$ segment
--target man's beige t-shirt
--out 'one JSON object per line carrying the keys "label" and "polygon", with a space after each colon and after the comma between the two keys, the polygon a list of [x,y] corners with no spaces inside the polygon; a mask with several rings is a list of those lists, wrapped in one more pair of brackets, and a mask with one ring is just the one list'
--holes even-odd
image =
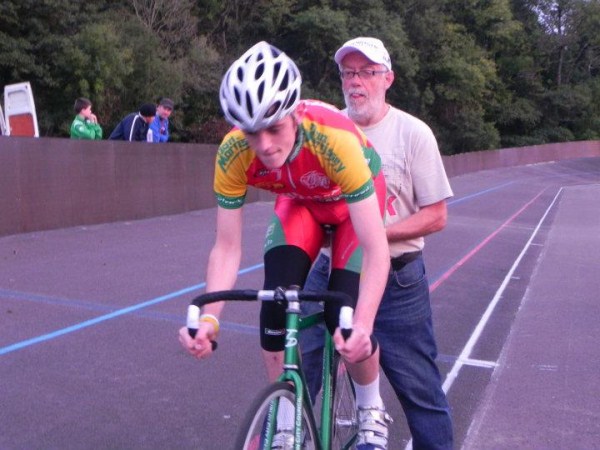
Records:
{"label": "man's beige t-shirt", "polygon": [[[383,170],[387,186],[387,196],[385,220],[388,225],[413,215],[422,207],[435,203],[453,196],[435,137],[429,126],[419,119],[391,106],[384,118],[378,123],[369,127],[361,127],[381,157]],[[421,238],[390,243],[390,252],[392,257],[423,249],[425,239]]]}

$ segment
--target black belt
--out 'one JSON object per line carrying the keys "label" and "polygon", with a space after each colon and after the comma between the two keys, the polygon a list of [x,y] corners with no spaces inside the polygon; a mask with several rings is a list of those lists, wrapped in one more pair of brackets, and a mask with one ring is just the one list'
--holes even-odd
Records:
{"label": "black belt", "polygon": [[409,252],[393,258],[391,258],[391,267],[393,271],[398,271],[405,267],[406,265],[420,257],[423,251],[416,251],[414,252]]}

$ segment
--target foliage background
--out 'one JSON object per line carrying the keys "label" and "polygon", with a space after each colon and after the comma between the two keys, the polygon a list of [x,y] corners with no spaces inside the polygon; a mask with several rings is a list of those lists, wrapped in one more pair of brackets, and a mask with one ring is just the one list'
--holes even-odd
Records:
{"label": "foliage background", "polygon": [[84,3],[67,0],[3,0],[0,4],[0,86],[30,80],[34,91],[41,136],[67,136],[74,113],[71,105],[79,95],[90,98],[107,136],[122,117],[146,102],[154,102],[164,95],[175,99],[177,106],[172,118],[172,140],[184,142],[216,143],[228,128],[221,115],[218,100],[219,79],[231,62],[251,45],[264,39],[284,50],[297,62],[304,77],[303,96],[318,98],[343,107],[338,74],[332,55],[344,41],[364,34],[382,39],[391,54],[396,80],[388,96],[391,103],[425,120],[433,128],[444,154],[573,140],[600,139],[600,0],[329,0],[92,0]]}

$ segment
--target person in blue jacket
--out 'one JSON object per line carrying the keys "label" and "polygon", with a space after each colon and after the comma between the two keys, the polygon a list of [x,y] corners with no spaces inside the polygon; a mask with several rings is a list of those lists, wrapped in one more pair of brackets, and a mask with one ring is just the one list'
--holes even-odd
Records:
{"label": "person in blue jacket", "polygon": [[174,101],[168,98],[162,98],[159,103],[156,110],[156,114],[150,126],[152,142],[156,143],[167,142],[169,139],[169,118],[174,108]]}
{"label": "person in blue jacket", "polygon": [[117,125],[109,137],[110,140],[141,141],[147,141],[148,136],[149,124],[153,121],[156,114],[156,107],[154,104],[146,103],[140,107],[139,112],[135,112],[128,115]]}

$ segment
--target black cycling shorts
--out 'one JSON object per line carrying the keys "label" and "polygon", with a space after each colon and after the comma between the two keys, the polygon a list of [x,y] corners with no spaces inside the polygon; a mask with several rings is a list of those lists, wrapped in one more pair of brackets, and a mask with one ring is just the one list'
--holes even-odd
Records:
{"label": "black cycling shorts", "polygon": [[[265,276],[264,289],[272,290],[278,287],[303,286],[311,266],[312,262],[309,256],[299,247],[287,245],[272,248],[264,255],[265,269]],[[285,344],[285,320],[286,302],[262,302],[260,314],[260,331],[261,347],[268,351],[283,351]],[[329,289],[348,293],[354,300],[354,307],[357,300],[360,274],[344,269],[332,269],[329,281]],[[334,332],[338,325],[339,317],[339,307],[325,304],[325,320],[330,333]]]}

